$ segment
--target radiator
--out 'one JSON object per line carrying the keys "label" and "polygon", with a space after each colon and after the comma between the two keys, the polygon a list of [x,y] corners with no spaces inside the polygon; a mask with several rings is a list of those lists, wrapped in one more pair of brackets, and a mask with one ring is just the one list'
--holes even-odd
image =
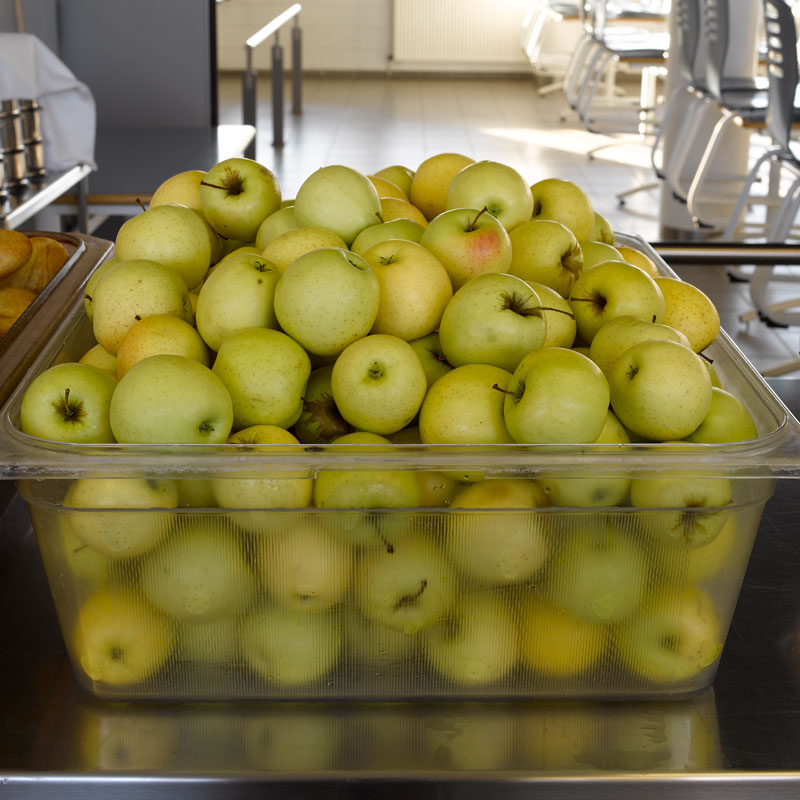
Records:
{"label": "radiator", "polygon": [[502,66],[517,66],[525,61],[520,49],[520,36],[529,0],[393,0],[393,59],[396,64],[418,64]]}

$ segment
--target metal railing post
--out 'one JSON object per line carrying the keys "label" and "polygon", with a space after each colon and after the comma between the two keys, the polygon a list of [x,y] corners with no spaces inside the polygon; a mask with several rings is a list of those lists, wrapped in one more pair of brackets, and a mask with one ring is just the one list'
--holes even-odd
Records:
{"label": "metal railing post", "polygon": [[302,111],[302,34],[299,24],[299,18],[296,17],[292,32],[292,110],[294,114],[300,114]]}
{"label": "metal railing post", "polygon": [[[256,127],[257,106],[256,97],[257,72],[253,69],[252,58],[253,50],[271,36],[275,36],[271,54],[271,69],[273,132],[273,147],[282,147],[284,143],[283,127],[284,119],[283,50],[279,41],[279,29],[291,19],[295,20],[292,33],[292,66],[293,70],[292,83],[293,113],[301,113],[302,98],[301,93],[301,33],[298,16],[302,8],[301,3],[295,3],[246,40],[246,68],[243,74],[243,111],[244,123]],[[255,138],[246,151],[246,156],[255,159],[256,146]]]}
{"label": "metal railing post", "polygon": [[[252,48],[246,45],[246,68],[242,75],[243,111],[243,122],[256,128],[257,88],[257,74],[252,67]],[[256,141],[254,136],[252,140],[248,145],[245,151],[245,157],[255,159],[256,153]]]}
{"label": "metal railing post", "polygon": [[279,38],[276,32],[274,43],[271,50],[272,54],[272,70],[271,74],[272,84],[272,105],[273,127],[273,146],[282,147],[284,143],[283,132],[283,89],[283,49],[279,42]]}

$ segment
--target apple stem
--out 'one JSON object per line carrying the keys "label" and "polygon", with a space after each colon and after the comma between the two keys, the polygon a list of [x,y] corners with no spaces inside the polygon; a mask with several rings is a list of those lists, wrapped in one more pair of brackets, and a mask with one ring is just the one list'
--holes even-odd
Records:
{"label": "apple stem", "polygon": [[714,364],[714,359],[711,358],[704,353],[702,352],[701,352],[697,354],[703,359],[710,364]]}
{"label": "apple stem", "polygon": [[426,589],[428,584],[427,579],[423,579],[420,583],[420,587],[418,591],[412,594],[406,595],[399,599],[395,606],[395,610],[399,609],[407,605],[410,605],[420,598]]}
{"label": "apple stem", "polygon": [[572,319],[576,319],[574,313],[560,308],[548,307],[540,306],[535,310],[542,311],[549,311],[563,314],[568,316]]}
{"label": "apple stem", "polygon": [[466,231],[474,231],[477,225],[478,220],[483,214],[488,212],[488,207],[484,206],[476,215],[472,221]]}
{"label": "apple stem", "polygon": [[497,384],[498,383],[493,384],[492,388],[504,394],[511,396],[518,402],[520,401],[525,391],[525,381],[520,379],[516,390],[510,390],[504,389]]}
{"label": "apple stem", "polygon": [[137,197],[136,202],[140,207],[142,211],[146,211],[147,207],[145,203],[144,203],[142,199]]}
{"label": "apple stem", "polygon": [[224,186],[225,185],[214,184],[204,180],[200,182],[200,185],[223,190],[228,191],[228,187]]}

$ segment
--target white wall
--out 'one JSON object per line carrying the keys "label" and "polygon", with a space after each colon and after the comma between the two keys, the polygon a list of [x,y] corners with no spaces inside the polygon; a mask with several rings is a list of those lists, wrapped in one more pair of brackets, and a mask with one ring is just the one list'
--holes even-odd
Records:
{"label": "white wall", "polygon": [[[303,69],[310,71],[357,71],[378,72],[388,70],[492,71],[505,70],[525,72],[531,68],[517,45],[527,0],[427,0],[423,3],[406,0],[301,0],[303,6],[300,16],[303,40]],[[241,70],[245,64],[245,40],[292,4],[291,0],[226,0],[217,6],[218,65],[221,70]],[[419,42],[429,50],[419,54],[407,46],[418,38],[413,33],[402,40],[400,48],[407,51],[405,60],[388,61],[393,49],[393,25],[395,4],[404,11],[415,6],[425,10],[419,14]],[[478,44],[490,42],[490,33],[498,27],[507,32],[505,51],[494,64]],[[267,40],[254,52],[254,66],[261,70],[269,69],[272,40]],[[284,68],[290,68],[291,22],[281,30],[280,40],[284,48]]]}
{"label": "white wall", "polygon": [[[339,70],[352,71],[381,71],[387,69],[387,60],[392,44],[391,24],[392,16],[392,0],[303,0],[300,18],[303,41],[303,69],[313,71]],[[217,11],[218,65],[221,70],[241,70],[245,64],[245,40],[292,4],[291,0],[228,0],[219,4]],[[259,69],[269,69],[272,40],[268,40],[254,51],[254,66]],[[281,30],[280,41],[284,48],[284,68],[290,69],[291,22]]]}

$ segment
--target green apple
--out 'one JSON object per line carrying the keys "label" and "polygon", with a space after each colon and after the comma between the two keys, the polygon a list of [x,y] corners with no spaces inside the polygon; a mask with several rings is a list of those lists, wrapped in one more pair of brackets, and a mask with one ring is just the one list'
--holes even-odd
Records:
{"label": "green apple", "polygon": [[238,660],[238,620],[234,616],[208,621],[182,621],[178,627],[177,634],[177,654],[179,659],[217,667],[224,665],[229,668]]}
{"label": "green apple", "polygon": [[[234,477],[220,476],[211,479],[211,491],[218,507],[233,509],[270,509],[274,508],[295,509],[310,505],[313,487],[313,481],[310,474],[293,470],[286,473],[276,468],[270,468],[263,473],[256,472]],[[244,453],[263,449],[270,453],[290,453],[292,448],[280,446],[300,444],[295,436],[283,428],[267,424],[258,424],[240,430],[230,436],[227,443],[239,445],[237,451]],[[248,513],[231,516],[242,527],[248,528]],[[260,445],[268,446],[261,449]]]}
{"label": "green apple", "polygon": [[288,265],[304,254],[323,247],[335,247],[345,249],[346,244],[342,237],[333,231],[323,227],[299,226],[299,225],[273,238],[264,248],[261,255],[275,265],[279,274],[283,273]]}
{"label": "green apple", "polygon": [[[413,470],[360,470],[351,468],[344,470],[324,469],[318,470],[314,483],[314,506],[325,509],[374,509],[389,508],[416,509],[420,504],[420,488]],[[380,529],[360,512],[349,515],[340,514],[331,519],[335,529],[346,541],[360,545],[380,545],[391,547]],[[361,450],[384,447],[392,443],[385,437],[368,432],[356,431],[333,440],[332,444],[342,451],[357,453]],[[397,532],[393,531],[392,539],[397,538]]]}
{"label": "green apple", "polygon": [[368,551],[358,564],[355,579],[358,604],[361,611],[372,622],[402,631],[407,634],[414,634],[434,624],[450,611],[455,599],[456,583],[452,568],[432,540],[420,534],[413,533],[405,536],[390,548],[381,548]]}
{"label": "green apple", "polygon": [[391,165],[375,171],[374,176],[386,179],[398,186],[408,197],[409,195],[414,175],[415,174],[413,170],[403,165]]}
{"label": "green apple", "polygon": [[125,221],[120,228],[115,239],[115,253],[120,262],[141,259],[154,261],[177,272],[183,280],[187,288],[191,289],[201,283],[213,261],[221,255],[219,248],[214,249],[207,222],[196,210],[177,204],[168,204],[151,208]]}
{"label": "green apple", "polygon": [[495,387],[505,390],[511,378],[511,373],[494,365],[462,365],[449,371],[432,385],[424,398],[419,415],[420,440],[427,444],[491,444],[510,443],[514,441],[506,426],[503,412],[504,394]]}
{"label": "green apple", "polygon": [[94,345],[81,356],[78,363],[90,365],[104,370],[116,376],[117,372],[117,357],[104,349],[101,344]]}
{"label": "green apple", "polygon": [[628,529],[631,525],[629,519],[622,515],[601,516],[594,512],[575,513],[566,530],[559,530],[561,542],[553,557],[547,573],[547,596],[552,603],[582,620],[592,623],[614,623],[630,617],[640,607],[649,583],[649,571],[647,559],[642,549]]}
{"label": "green apple", "polygon": [[448,271],[454,291],[475,275],[487,272],[508,272],[512,256],[512,246],[508,234],[502,224],[485,209],[480,210],[461,208],[444,211],[430,221],[419,242],[434,254]]}
{"label": "green apple", "polygon": [[720,330],[720,319],[719,314],[712,300],[698,287],[677,278],[659,276],[654,279],[665,297],[665,310],[664,323],[684,333],[688,339],[693,350],[698,353],[702,351],[716,339]]}
{"label": "green apple", "polygon": [[655,280],[638,268],[621,261],[604,261],[583,272],[573,285],[568,298],[576,317],[578,337],[589,346],[593,337],[603,324],[614,317],[628,315],[647,321],[660,323],[664,321],[665,307],[664,297]]}
{"label": "green apple", "polygon": [[134,364],[118,383],[111,398],[110,413],[111,428],[117,441],[131,443],[178,443],[183,444],[224,443],[230,433],[233,419],[233,407],[230,395],[224,384],[209,368],[190,358],[178,355],[155,355]]}
{"label": "green apple", "polygon": [[407,193],[410,201],[420,210],[429,221],[446,210],[446,193],[452,179],[461,169],[475,162],[472,158],[458,153],[444,152],[438,153],[423,160],[414,172],[410,187]]}
{"label": "green apple", "polygon": [[[548,497],[552,505],[566,507],[608,507],[622,504],[627,496],[631,481],[625,477],[600,476],[594,477],[543,477],[537,480]],[[630,443],[630,437],[612,411],[608,409],[605,423],[594,444],[609,444],[616,445]]]}
{"label": "green apple", "polygon": [[371,247],[381,242],[391,239],[400,239],[419,243],[425,227],[412,219],[400,218],[376,224],[364,229],[355,239],[351,245],[351,251],[363,256]]}
{"label": "green apple", "polygon": [[171,623],[155,611],[131,589],[103,587],[89,597],[79,609],[69,641],[72,657],[92,682],[124,687],[143,681],[155,673],[167,660],[172,651],[174,643],[174,629]]}
{"label": "green apple", "polygon": [[206,478],[193,477],[191,478],[179,478],[175,479],[178,489],[178,506],[184,508],[194,508],[198,509],[216,507],[216,501],[213,495],[212,486],[212,479]]}
{"label": "green apple", "polygon": [[252,327],[277,328],[277,320],[274,313],[273,300],[279,274],[274,264],[262,256],[247,252],[237,252],[227,257],[209,274],[198,295],[195,322],[198,332],[211,350],[218,351],[222,340],[231,333]]}
{"label": "green apple", "polygon": [[409,342],[419,358],[426,376],[428,388],[430,388],[437,379],[453,368],[447,361],[442,350],[438,333],[434,332],[418,339],[413,340]]}
{"label": "green apple", "polygon": [[352,426],[344,420],[339,412],[333,397],[331,382],[333,364],[327,364],[312,370],[303,398],[303,409],[299,418],[292,429],[300,442],[312,444],[328,443],[341,436],[353,431]]}
{"label": "green apple", "polygon": [[546,495],[533,480],[517,478],[498,478],[483,480],[469,485],[457,492],[450,503],[452,513],[447,515],[446,526],[445,550],[458,570],[470,581],[489,586],[506,585],[529,579],[543,567],[549,552],[549,543],[531,510],[549,505]]}
{"label": "green apple", "polygon": [[539,282],[526,280],[526,282],[536,294],[542,303],[542,312],[545,322],[546,337],[542,347],[560,347],[571,348],[575,342],[577,328],[574,315],[568,301],[554,289]]}
{"label": "green apple", "polygon": [[89,277],[84,288],[84,307],[86,315],[90,322],[92,321],[94,308],[93,297],[96,286],[108,270],[118,262],[118,258],[115,256],[104,261],[98,266],[94,270]]}
{"label": "green apple", "polygon": [[69,573],[93,590],[109,584],[110,568],[109,558],[105,555],[87,544],[74,534],[72,529],[69,512],[64,512],[57,529],[57,549],[58,557],[67,567]]}
{"label": "green apple", "polygon": [[528,184],[521,174],[513,168],[497,161],[482,160],[465,167],[455,175],[448,186],[445,201],[447,209],[468,208],[485,208],[509,231],[518,225],[530,219],[533,211],[533,197]]}
{"label": "green apple", "polygon": [[504,391],[504,417],[507,428],[514,441],[521,443],[591,443],[596,441],[606,421],[610,394],[608,382],[600,369],[590,359],[574,350],[563,348],[547,348],[531,352],[522,359]]}
{"label": "green apple", "polygon": [[33,379],[25,389],[20,408],[20,427],[23,433],[43,439],[66,442],[82,443],[97,443],[114,442],[114,437],[110,420],[110,410],[112,397],[117,385],[116,377],[104,369],[86,364],[67,362],[49,367]]}
{"label": "green apple", "polygon": [[305,179],[296,193],[294,206],[295,218],[299,225],[326,228],[338,234],[349,246],[363,229],[380,222],[381,203],[377,191],[366,175],[352,168],[341,165],[328,165],[320,168]]}
{"label": "green apple", "polygon": [[727,508],[732,502],[732,489],[730,480],[722,477],[712,477],[690,473],[674,477],[636,477],[631,481],[630,492],[631,506],[642,508],[667,510],[641,513],[642,525],[651,536],[680,547],[696,548],[704,546],[718,535],[729,515]]}
{"label": "green apple", "polygon": [[307,613],[315,613],[328,609],[343,600],[349,588],[352,576],[354,559],[352,548],[336,535],[325,529],[319,520],[308,519],[290,523],[281,533],[262,539],[259,555],[259,571],[268,596],[277,604],[289,610]]}
{"label": "green apple", "polygon": [[234,428],[239,429],[260,424],[274,425],[289,429],[298,419],[302,410],[303,396],[311,370],[310,360],[301,346],[284,332],[265,328],[248,328],[230,334],[222,340],[212,370],[229,392],[233,404]]}
{"label": "green apple", "polygon": [[340,248],[321,248],[302,256],[292,263],[281,276],[275,289],[274,306],[277,319],[281,327],[311,354],[326,357],[337,356],[347,345],[368,334],[377,316],[380,299],[380,285],[374,271],[362,257]]}
{"label": "green apple", "polygon": [[501,273],[487,273],[472,278],[460,287],[446,306],[439,327],[439,341],[447,361],[454,366],[479,363],[495,365],[509,372],[514,371],[525,355],[542,347],[546,338],[546,323],[541,300],[525,281],[515,276]]}
{"label": "green apple", "polygon": [[137,321],[154,314],[171,314],[189,322],[193,322],[193,311],[188,289],[178,273],[156,262],[147,260],[118,261],[103,277],[94,290],[92,326],[95,338],[109,353],[116,355],[124,336]]}
{"label": "green apple", "polygon": [[534,203],[532,219],[548,219],[562,222],[574,233],[578,241],[591,240],[593,236],[595,223],[594,210],[586,192],[572,181],[555,178],[547,178],[534,183],[531,187]]}
{"label": "green apple", "polygon": [[299,226],[294,216],[293,205],[278,208],[263,220],[258,229],[254,242],[256,248],[260,253],[272,241],[278,236]]}
{"label": "green apple", "polygon": [[206,345],[196,328],[184,320],[170,314],[156,314],[144,318],[136,322],[125,335],[120,345],[116,356],[117,370],[117,377],[121,378],[135,363],[153,355],[164,354],[182,355],[193,359],[206,366],[210,366],[210,356]]}
{"label": "green apple", "polygon": [[709,410],[712,398],[712,388],[710,375],[701,358],[691,348],[679,343],[666,340],[643,341],[630,347],[613,363],[607,376],[611,394],[611,408],[624,426],[638,435],[654,441],[669,441],[685,438],[700,426]]}
{"label": "green apple", "polygon": [[440,675],[459,686],[477,686],[496,683],[507,677],[517,664],[519,657],[519,635],[507,601],[499,594],[479,592],[461,594],[441,623],[426,630],[424,634],[427,660]]}
{"label": "green apple", "polygon": [[384,334],[370,334],[348,345],[337,358],[331,373],[331,384],[334,401],[342,417],[356,429],[384,435],[398,431],[410,423],[417,414],[427,391],[427,380],[418,356],[409,343],[395,336]]}
{"label": "green apple", "polygon": [[70,530],[81,541],[106,557],[127,558],[138,556],[152,549],[172,527],[172,517],[165,509],[175,509],[178,504],[177,486],[173,481],[136,478],[84,478],[74,481],[63,499],[65,514]]}
{"label": "green apple", "polygon": [[608,375],[611,366],[628,348],[639,342],[662,339],[674,341],[689,347],[688,339],[680,332],[666,324],[648,321],[629,315],[622,315],[611,319],[602,325],[592,339],[589,349],[590,358],[600,367],[604,374]]}
{"label": "green apple", "polygon": [[572,677],[586,674],[599,662],[606,652],[608,629],[605,625],[581,619],[558,607],[527,589],[518,602],[521,660],[524,665],[538,674],[560,678]]}
{"label": "green apple", "polygon": [[581,273],[583,268],[583,254],[579,243],[573,232],[564,224],[555,220],[537,219],[522,223],[510,232],[509,236],[512,248],[512,259],[507,271],[529,282],[536,282],[546,285],[563,297],[567,297],[573,284]]}
{"label": "green apple", "polygon": [[400,239],[391,239],[374,244],[363,255],[378,279],[380,290],[379,309],[371,330],[375,334],[389,334],[408,341],[428,335],[438,329],[445,307],[454,295],[448,272],[435,255],[419,243]]}
{"label": "green apple", "polygon": [[224,618],[240,614],[248,607],[256,592],[256,581],[240,542],[226,527],[222,514],[209,517],[188,518],[155,549],[149,553],[141,565],[139,575],[139,585],[144,595],[156,608],[176,619],[200,622]]}
{"label": "green apple", "polygon": [[281,191],[277,178],[268,168],[253,160],[241,157],[233,157],[217,163],[209,170],[201,184],[200,195],[203,213],[216,232],[227,239],[233,239],[243,242],[254,241],[260,224],[281,205]]}
{"label": "green apple", "polygon": [[684,441],[696,443],[724,443],[746,441],[758,438],[758,432],[752,416],[745,405],[732,393],[719,387],[712,386],[712,398],[709,410],[698,428],[684,438]]}
{"label": "green apple", "polygon": [[343,635],[348,664],[355,666],[365,665],[371,668],[379,668],[384,671],[394,668],[403,669],[415,656],[419,656],[420,638],[412,635],[408,635],[400,630],[371,622],[357,610],[346,606],[343,610]]}
{"label": "green apple", "polygon": [[713,664],[721,654],[724,638],[721,621],[710,597],[697,588],[680,584],[667,584],[652,595],[642,612],[619,627],[615,633],[615,646],[624,664],[634,673],[654,683],[673,684],[691,680]]}
{"label": "green apple", "polygon": [[591,240],[579,242],[583,256],[583,269],[586,270],[599,263],[606,261],[624,261],[622,255],[613,245],[598,241]]}
{"label": "green apple", "polygon": [[204,170],[187,170],[172,175],[161,183],[152,194],[148,207],[150,209],[166,204],[177,203],[202,212],[202,205],[200,197],[200,186],[206,175]]}
{"label": "green apple", "polygon": [[245,661],[252,670],[271,684],[288,687],[298,687],[304,690],[312,683],[321,679],[335,668],[341,648],[341,632],[337,617],[330,613],[309,614],[264,604],[250,613],[242,622],[240,633],[240,648]]}
{"label": "green apple", "polygon": [[600,242],[611,245],[615,244],[616,237],[610,222],[601,214],[595,211],[594,218],[594,231],[591,240],[596,242]]}

